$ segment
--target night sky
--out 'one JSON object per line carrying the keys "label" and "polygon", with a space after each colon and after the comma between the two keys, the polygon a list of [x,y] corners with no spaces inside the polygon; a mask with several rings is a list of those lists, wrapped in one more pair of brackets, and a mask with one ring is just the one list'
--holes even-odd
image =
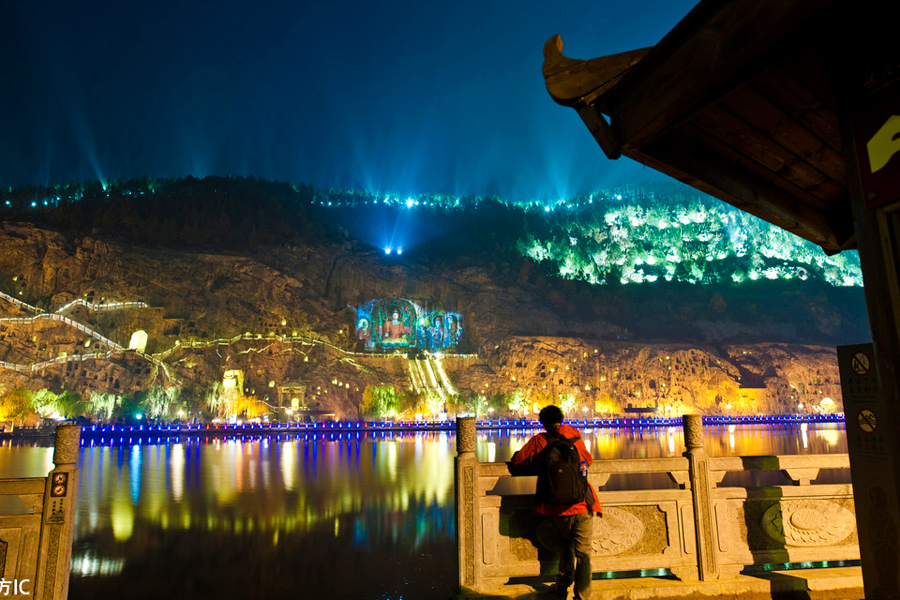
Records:
{"label": "night sky", "polygon": [[556,105],[547,94],[541,73],[543,43],[552,35],[561,33],[568,57],[590,58],[656,44],[693,6],[697,0],[668,0],[528,2],[464,0],[454,2],[317,0],[273,1],[116,0],[110,1],[4,0],[0,12],[0,187],[85,180],[218,175],[252,175],[269,179],[375,192],[499,195],[512,199],[557,199],[624,182],[658,178],[657,174],[626,159],[607,161],[573,110]]}

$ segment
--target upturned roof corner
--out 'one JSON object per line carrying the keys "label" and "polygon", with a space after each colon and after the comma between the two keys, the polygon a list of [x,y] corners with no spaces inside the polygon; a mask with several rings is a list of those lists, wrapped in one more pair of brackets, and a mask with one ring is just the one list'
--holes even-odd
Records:
{"label": "upturned roof corner", "polygon": [[548,92],[555,102],[565,106],[578,108],[593,103],[606,92],[614,87],[623,76],[646,55],[650,48],[644,48],[622,53],[586,60],[573,59],[563,55],[563,42],[560,35],[554,35],[544,44],[544,60],[542,71]]}

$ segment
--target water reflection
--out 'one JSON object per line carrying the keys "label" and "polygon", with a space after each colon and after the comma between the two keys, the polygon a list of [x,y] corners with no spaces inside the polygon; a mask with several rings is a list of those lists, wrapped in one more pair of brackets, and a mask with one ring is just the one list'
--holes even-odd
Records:
{"label": "water reflection", "polygon": [[[318,578],[334,598],[369,597],[363,590],[380,590],[385,598],[404,591],[412,597],[429,597],[437,589],[450,590],[453,570],[445,558],[453,556],[453,438],[446,433],[420,433],[404,436],[311,435],[288,438],[229,439],[177,442],[163,445],[86,447],[82,454],[83,482],[76,525],[76,553],[79,569],[73,572],[72,598],[104,592],[103,558],[125,556],[123,578],[131,566],[156,575],[142,580],[141,586],[159,586],[175,566],[173,557],[156,549],[174,542],[190,549],[185,560],[198,568],[183,577],[209,579],[201,597],[289,596]],[[366,563],[373,579],[361,580],[344,570],[350,564]],[[440,558],[438,574],[411,579],[406,568],[424,571]],[[267,577],[244,575],[259,559],[272,564],[262,568]],[[225,548],[236,544],[255,553],[253,558]],[[93,555],[93,560],[84,560],[79,553]],[[232,566],[215,566],[221,559]]]}
{"label": "water reflection", "polygon": [[135,518],[168,527],[189,527],[197,521],[209,528],[239,531],[257,529],[278,531],[308,530],[323,522],[333,523],[338,515],[361,513],[372,506],[383,512],[408,510],[412,502],[445,506],[451,502],[453,477],[452,440],[447,433],[418,433],[408,437],[389,439],[332,439],[313,435],[295,439],[220,440],[179,442],[162,445],[85,447],[82,456],[83,475],[79,506],[79,529],[76,535],[86,534],[97,522],[106,505],[111,509],[111,521],[117,540],[126,541]]}
{"label": "water reflection", "polygon": [[[70,597],[74,599],[119,594],[141,597],[200,598],[274,597],[387,598],[445,598],[455,581],[453,493],[454,436],[445,432],[396,433],[382,432],[173,441],[141,445],[85,445],[80,457],[81,474]],[[706,447],[711,455],[737,455],[847,452],[843,427],[836,424],[708,426]],[[581,432],[592,455],[600,459],[681,456],[684,438],[679,428],[656,428],[586,429]],[[0,477],[43,476],[52,466],[52,448],[9,446],[0,446]],[[506,461],[535,431],[481,431],[476,453],[481,461]]]}
{"label": "water reflection", "polygon": [[[809,454],[846,453],[847,449],[843,423],[760,423],[736,425],[706,425],[705,447],[710,456],[739,456],[781,454]],[[655,427],[605,428],[583,428],[581,433],[587,447],[595,458],[654,458],[680,456],[684,451],[683,433],[681,428],[660,426]],[[479,461],[507,461],[515,451],[522,447],[536,431],[518,430],[481,431],[477,453]]]}

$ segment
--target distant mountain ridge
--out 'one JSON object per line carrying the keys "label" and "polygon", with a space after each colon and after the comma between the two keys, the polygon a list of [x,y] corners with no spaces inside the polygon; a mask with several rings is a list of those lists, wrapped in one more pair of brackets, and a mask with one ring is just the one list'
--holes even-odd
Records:
{"label": "distant mountain ridge", "polygon": [[442,253],[489,251],[500,255],[517,252],[544,263],[563,278],[604,284],[653,282],[659,280],[710,284],[775,279],[823,280],[838,286],[862,286],[862,277],[855,251],[827,257],[817,246],[679,183],[630,185],[554,202],[509,202],[497,197],[454,197],[438,194],[413,196],[315,188],[239,177],[185,178],[174,180],[138,180],[126,182],[68,184],[49,187],[25,187],[0,193],[0,218],[50,226],[69,235],[98,235],[136,244],[157,247],[242,251],[299,241],[325,241],[338,232],[393,253],[444,237],[456,244],[441,248]]}

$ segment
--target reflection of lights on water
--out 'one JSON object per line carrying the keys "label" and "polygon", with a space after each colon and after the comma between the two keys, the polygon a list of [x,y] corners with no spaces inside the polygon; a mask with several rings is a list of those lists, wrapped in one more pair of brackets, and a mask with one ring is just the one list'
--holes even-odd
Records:
{"label": "reflection of lights on water", "polygon": [[802,423],[800,428],[801,432],[801,439],[803,448],[806,449],[809,447],[808,428],[808,423]]}
{"label": "reflection of lights on water", "polygon": [[830,449],[836,446],[840,443],[841,437],[841,433],[835,424],[827,424],[828,426],[824,429],[821,424],[817,429],[816,433],[817,437],[823,439]]}
{"label": "reflection of lights on water", "polygon": [[174,444],[171,449],[170,466],[170,476],[172,496],[176,501],[180,501],[183,495],[184,483],[185,454],[183,444]]}
{"label": "reflection of lights on water", "polygon": [[269,438],[263,438],[260,443],[261,449],[260,455],[261,459],[259,464],[263,479],[263,488],[267,489],[271,486],[270,475],[272,470],[270,467],[269,454]]}
{"label": "reflection of lights on water", "polygon": [[385,460],[385,465],[388,477],[390,481],[396,481],[397,479],[398,451],[397,442],[393,440],[385,444],[384,452]]}
{"label": "reflection of lights on water", "polygon": [[526,437],[519,435],[510,435],[509,445],[510,449],[513,452],[517,451],[523,447],[530,437]]}
{"label": "reflection of lights on water", "polygon": [[141,492],[142,458],[142,449],[140,445],[136,445],[131,448],[129,463],[130,486],[132,504],[138,504]]}
{"label": "reflection of lights on water", "polygon": [[244,461],[244,444],[239,444],[234,440],[230,440],[230,444],[231,455],[233,458],[233,464],[232,471],[235,476],[235,487],[238,492],[243,491],[245,487],[245,476],[244,469],[242,468]]}
{"label": "reflection of lights on water", "polygon": [[736,425],[732,424],[728,426],[729,440],[729,446],[733,452],[735,448],[735,436],[734,434],[736,430]]}
{"label": "reflection of lights on water", "polygon": [[421,436],[416,436],[415,441],[415,461],[417,465],[421,462],[424,452],[425,448],[424,441]]}
{"label": "reflection of lights on water", "polygon": [[496,456],[497,446],[495,442],[491,441],[486,444],[487,450],[487,462],[496,462]]}
{"label": "reflection of lights on water", "polygon": [[114,538],[120,542],[129,540],[133,534],[134,522],[134,508],[121,494],[117,494],[116,499],[113,504],[111,514],[111,522]]}
{"label": "reflection of lights on water", "polygon": [[82,555],[73,554],[71,561],[71,573],[82,577],[101,576],[111,576],[121,574],[125,563],[125,559],[104,558],[94,557],[90,551]]}

